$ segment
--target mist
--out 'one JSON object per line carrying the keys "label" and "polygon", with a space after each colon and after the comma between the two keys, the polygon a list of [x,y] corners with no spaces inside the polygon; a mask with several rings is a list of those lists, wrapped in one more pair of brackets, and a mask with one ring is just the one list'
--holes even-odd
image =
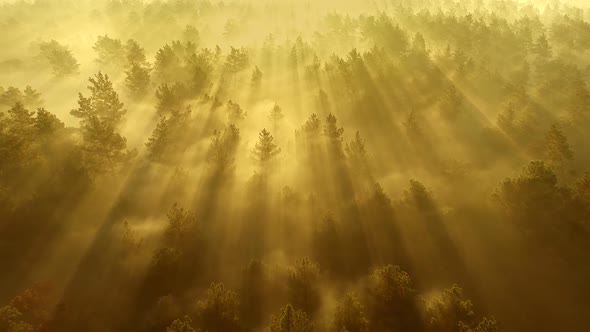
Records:
{"label": "mist", "polygon": [[0,332],[135,331],[139,332],[326,331],[342,332],[395,331],[456,332],[586,331],[590,304],[590,56],[590,6],[580,1],[455,0],[235,1],[181,0],[140,1],[6,0],[0,4]]}

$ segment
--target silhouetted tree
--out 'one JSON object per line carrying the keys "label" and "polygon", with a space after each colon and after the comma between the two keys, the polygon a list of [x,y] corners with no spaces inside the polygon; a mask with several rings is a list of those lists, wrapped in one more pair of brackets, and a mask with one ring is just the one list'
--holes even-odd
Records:
{"label": "silhouetted tree", "polygon": [[171,325],[167,327],[166,332],[197,332],[192,327],[192,320],[187,316],[186,316],[181,319],[177,319],[173,321]]}
{"label": "silhouetted tree", "polygon": [[140,68],[144,68],[148,67],[148,63],[146,58],[145,51],[139,44],[138,42],[130,38],[125,45],[125,52],[127,63],[132,66],[135,65],[139,66]]}
{"label": "silhouetted tree", "polygon": [[222,131],[224,132],[215,131],[215,132],[207,153],[207,158],[208,162],[221,169],[233,169],[234,166],[235,154],[237,148],[240,140],[240,133],[238,128],[233,125],[230,125]]}
{"label": "silhouetted tree", "polygon": [[464,297],[462,289],[456,285],[451,286],[453,287],[444,290],[440,296],[433,299],[427,304],[427,319],[429,330],[438,332],[455,331],[460,324],[467,326],[473,326],[475,323],[475,315],[472,302]]}
{"label": "silhouetted tree", "polygon": [[563,169],[565,162],[573,159],[573,152],[567,140],[561,129],[558,124],[553,124],[550,129],[545,135],[544,146],[545,154],[546,158],[550,161],[553,166],[559,169]]}
{"label": "silhouetted tree", "polygon": [[229,100],[227,104],[228,120],[230,124],[236,124],[242,121],[246,118],[247,114],[247,112],[242,109],[239,104],[236,103],[231,100]]}
{"label": "silhouetted tree", "polygon": [[108,75],[99,72],[93,77],[88,78],[91,85],[87,86],[91,93],[91,97],[84,97],[80,92],[78,102],[78,108],[72,110],[70,113],[81,120],[82,125],[88,124],[91,120],[95,122],[94,125],[97,125],[97,121],[101,123],[106,127],[113,127],[113,129],[120,125],[126,112],[124,105],[119,99],[118,94],[114,91],[112,82],[110,80]]}
{"label": "silhouetted tree", "polygon": [[184,30],[183,33],[183,37],[184,41],[193,43],[197,45],[200,43],[200,34],[197,28],[192,25],[186,25]]}
{"label": "silhouetted tree", "polygon": [[190,128],[190,122],[191,109],[181,112],[174,110],[170,112],[168,116],[161,116],[159,121],[151,136],[146,144],[148,151],[148,158],[153,161],[163,163],[173,163],[178,162],[180,158],[189,144],[187,141],[187,134]]}
{"label": "silhouetted tree", "polygon": [[205,298],[198,302],[198,314],[200,325],[204,330],[214,332],[218,331],[223,332],[240,331],[239,310],[239,302],[236,293],[225,289],[222,283],[212,283],[207,290]]}
{"label": "silhouetted tree", "polygon": [[292,305],[289,304],[281,309],[281,313],[277,316],[271,317],[270,332],[310,332],[314,330],[314,324],[308,319],[307,314],[303,311],[294,309]]}
{"label": "silhouetted tree", "polygon": [[368,309],[371,325],[370,330],[422,330],[419,315],[415,301],[415,292],[412,281],[409,275],[398,266],[389,265],[383,268],[378,269],[371,275],[368,288],[369,296],[369,302]]}
{"label": "silhouetted tree", "polygon": [[334,316],[334,322],[333,331],[363,332],[369,331],[369,322],[365,314],[364,309],[359,300],[354,294],[346,294],[337,307]]}
{"label": "silhouetted tree", "polygon": [[315,263],[306,258],[299,261],[297,261],[295,265],[289,269],[289,274],[287,284],[289,292],[289,298],[294,307],[312,315],[319,309],[320,303],[320,296],[319,289],[317,284],[319,279],[319,266]]}
{"label": "silhouetted tree", "polygon": [[103,66],[106,66],[118,68],[123,66],[126,59],[125,48],[122,43],[119,39],[111,38],[107,35],[102,36],[98,36],[97,40],[93,47],[93,48],[98,55],[96,62]]}
{"label": "silhouetted tree", "polygon": [[79,64],[72,54],[72,53],[67,47],[60,44],[57,41],[53,40],[49,42],[44,42],[40,44],[40,52],[39,56],[47,61],[52,68],[54,75],[58,77],[62,77],[71,75],[78,74],[79,70]]}
{"label": "silhouetted tree", "polygon": [[226,61],[224,65],[226,71],[231,74],[239,72],[246,69],[249,65],[249,57],[247,49],[243,48],[239,49],[237,48],[231,47],[230,53],[227,57]]}
{"label": "silhouetted tree", "polygon": [[134,99],[138,100],[142,98],[147,94],[150,84],[150,78],[149,69],[140,65],[136,62],[133,62],[129,70],[126,71],[125,83],[131,97]]}
{"label": "silhouetted tree", "polygon": [[256,88],[260,86],[263,76],[263,74],[261,70],[257,66],[253,69],[250,82],[252,87]]}
{"label": "silhouetted tree", "polygon": [[274,137],[264,128],[259,134],[259,139],[254,148],[252,152],[254,157],[260,164],[265,165],[267,164],[282,151],[273,141]]}
{"label": "silhouetted tree", "polygon": [[268,116],[273,126],[273,130],[276,134],[278,131],[278,127],[280,122],[284,117],[281,107],[277,104],[276,103],[270,111]]}

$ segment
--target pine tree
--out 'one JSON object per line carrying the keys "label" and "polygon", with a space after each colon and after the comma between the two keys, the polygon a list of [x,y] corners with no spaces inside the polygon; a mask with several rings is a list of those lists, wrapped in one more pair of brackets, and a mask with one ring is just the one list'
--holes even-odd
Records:
{"label": "pine tree", "polygon": [[259,139],[255,146],[253,151],[253,155],[256,160],[262,164],[265,164],[272,160],[273,158],[281,152],[281,149],[273,142],[274,138],[265,128],[259,134]]}
{"label": "pine tree", "polygon": [[125,52],[128,65],[138,64],[141,67],[147,67],[148,65],[144,49],[133,39],[129,39],[125,47]]}
{"label": "pine tree", "polygon": [[183,38],[185,41],[193,43],[197,45],[200,43],[200,34],[196,27],[192,25],[186,25],[184,30],[183,33]]}
{"label": "pine tree", "polygon": [[311,332],[314,328],[314,324],[310,320],[307,315],[304,311],[294,309],[290,303],[283,308],[282,307],[280,315],[271,317],[270,332]]}
{"label": "pine tree", "polygon": [[225,289],[223,284],[219,283],[212,283],[208,290],[204,299],[198,302],[198,314],[201,325],[206,331],[236,331],[239,326],[239,301],[235,292]]}
{"label": "pine tree", "polygon": [[263,74],[261,70],[260,70],[258,66],[256,66],[252,72],[251,79],[251,86],[254,88],[256,88],[260,86],[263,76]]}
{"label": "pine tree", "polygon": [[103,66],[109,66],[122,67],[126,59],[125,53],[125,49],[121,41],[118,39],[111,38],[107,35],[103,36],[99,36],[93,48],[98,55],[96,62]]}
{"label": "pine tree", "polygon": [[369,322],[365,315],[363,307],[357,297],[352,294],[347,294],[342,301],[338,305],[334,317],[334,331],[361,332],[369,332]]}
{"label": "pine tree", "polygon": [[248,50],[244,48],[237,48],[231,47],[230,54],[228,55],[224,66],[227,72],[232,74],[237,73],[247,68],[249,64],[249,59]]}
{"label": "pine tree", "polygon": [[182,72],[182,60],[175,51],[170,45],[166,44],[156,53],[154,67],[154,77],[158,82],[169,83],[178,81],[178,77]]}
{"label": "pine tree", "polygon": [[131,97],[134,99],[138,100],[142,98],[147,94],[150,84],[150,79],[149,68],[143,67],[137,62],[133,62],[130,69],[126,72],[126,76],[125,83]]}
{"label": "pine tree", "polygon": [[246,118],[247,114],[247,112],[242,109],[239,104],[236,103],[231,100],[229,100],[227,104],[228,118],[228,120],[230,124],[236,124],[242,121]]}
{"label": "pine tree", "polygon": [[126,139],[116,132],[114,126],[110,123],[106,121],[101,121],[97,116],[92,116],[84,122],[82,128],[83,142],[82,146],[83,158],[85,165],[91,172],[98,173],[103,173],[105,172],[112,173],[118,170],[122,164],[126,161],[129,155],[126,150]]}
{"label": "pine tree", "polygon": [[93,77],[89,78],[90,85],[87,88],[91,91],[91,97],[84,97],[80,92],[78,103],[78,108],[71,111],[70,113],[81,120],[82,124],[87,123],[92,117],[106,125],[116,128],[120,125],[126,112],[124,105],[119,99],[118,94],[113,90],[113,85],[108,76],[99,72]]}
{"label": "pine tree", "polygon": [[52,68],[54,75],[58,77],[63,77],[78,74],[79,72],[79,64],[72,54],[72,53],[67,47],[60,44],[57,41],[53,40],[49,42],[44,42],[39,45],[40,49],[39,57],[42,58],[48,62]]}
{"label": "pine tree", "polygon": [[273,125],[273,130],[276,134],[278,131],[278,127],[279,123],[284,117],[284,115],[281,108],[278,104],[275,103],[269,114],[269,118]]}
{"label": "pine tree", "polygon": [[349,161],[353,169],[357,171],[363,171],[366,166],[366,161],[367,153],[365,147],[364,142],[361,137],[359,132],[357,131],[355,135],[355,139],[346,144],[345,151]]}
{"label": "pine tree", "polygon": [[195,329],[192,328],[192,320],[187,316],[183,317],[185,318],[180,318],[173,321],[171,325],[167,327],[166,332],[195,332]]}
{"label": "pine tree", "polygon": [[240,130],[234,125],[229,125],[223,132],[215,131],[214,135],[207,154],[207,161],[215,167],[222,169],[232,169],[234,165],[235,155],[240,139]]}
{"label": "pine tree", "polygon": [[26,106],[34,109],[40,107],[42,103],[41,96],[41,95],[38,91],[27,85],[24,90],[23,97],[23,102]]}
{"label": "pine tree", "polygon": [[555,167],[562,168],[565,162],[573,159],[573,153],[565,135],[563,133],[559,125],[554,123],[546,134],[544,144],[545,152],[545,156]]}
{"label": "pine tree", "polygon": [[533,52],[543,60],[547,60],[551,58],[552,54],[552,50],[550,45],[545,34],[541,34],[543,35],[540,35],[533,47]]}

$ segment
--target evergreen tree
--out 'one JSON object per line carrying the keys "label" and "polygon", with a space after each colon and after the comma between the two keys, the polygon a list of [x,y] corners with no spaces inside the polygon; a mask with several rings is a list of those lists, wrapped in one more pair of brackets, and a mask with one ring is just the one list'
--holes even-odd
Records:
{"label": "evergreen tree", "polygon": [[296,262],[294,266],[290,268],[287,283],[290,302],[294,307],[312,315],[319,309],[321,302],[320,294],[318,286],[319,274],[319,265],[306,258]]}
{"label": "evergreen tree", "polygon": [[231,100],[229,100],[227,104],[228,120],[230,124],[236,124],[241,122],[246,119],[247,113],[247,112],[241,109],[240,105],[239,105]]}
{"label": "evergreen tree", "polygon": [[126,58],[128,65],[137,65],[144,68],[148,67],[147,59],[146,58],[145,51],[134,39],[129,39],[125,46],[125,50]]}
{"label": "evergreen tree", "polygon": [[276,104],[273,107],[270,111],[268,116],[273,126],[273,130],[276,134],[278,131],[279,122],[284,118],[284,115],[281,108],[278,104],[274,103]]}
{"label": "evergreen tree", "polygon": [[273,142],[274,138],[265,128],[259,134],[259,139],[254,148],[253,153],[255,159],[260,163],[264,165],[271,161],[277,155],[281,152],[281,149]]}
{"label": "evergreen tree", "polygon": [[27,85],[24,90],[23,97],[23,104],[26,106],[34,109],[40,107],[42,104],[41,95],[38,91]]}
{"label": "evergreen tree", "polygon": [[116,172],[129,157],[129,153],[125,150],[126,146],[126,139],[116,132],[114,125],[106,121],[102,121],[96,116],[92,116],[83,122],[82,126],[83,146],[82,144],[83,159],[86,167],[91,171],[97,173],[109,172],[111,173]]}
{"label": "evergreen tree", "polygon": [[186,25],[184,30],[183,33],[183,37],[184,41],[193,43],[197,45],[200,43],[200,34],[197,28],[191,25]]}
{"label": "evergreen tree", "polygon": [[49,42],[44,42],[39,45],[40,49],[40,53],[39,56],[49,63],[52,68],[54,75],[58,77],[63,77],[78,74],[79,72],[79,64],[72,54],[72,53],[67,47],[60,44],[57,41],[53,40]]}
{"label": "evergreen tree", "polygon": [[224,66],[226,71],[231,74],[237,73],[247,68],[249,64],[249,59],[248,50],[244,48],[239,49],[237,48],[231,47],[230,54],[228,55]]}
{"label": "evergreen tree", "polygon": [[170,326],[166,328],[166,332],[197,332],[193,329],[192,325],[192,321],[189,316],[185,316],[185,317],[174,320]]}
{"label": "evergreen tree", "polygon": [[223,132],[215,131],[214,135],[207,153],[207,161],[219,169],[225,170],[226,169],[233,169],[235,159],[235,155],[240,139],[240,131],[235,125],[229,125]]}
{"label": "evergreen tree", "polygon": [[292,305],[289,304],[281,309],[281,313],[277,316],[273,316],[271,319],[270,330],[272,332],[310,332],[314,330],[314,325],[309,319],[304,311],[294,309]]}
{"label": "evergreen tree", "polygon": [[118,39],[111,38],[107,35],[103,36],[99,36],[93,48],[98,55],[97,59],[95,61],[99,64],[103,66],[116,67],[114,68],[122,67],[125,62],[126,58],[125,53],[125,48],[120,40]]}
{"label": "evergreen tree", "polygon": [[74,116],[80,119],[82,124],[88,123],[92,117],[94,121],[104,122],[105,126],[116,128],[120,125],[126,112],[124,105],[119,99],[118,94],[114,91],[112,83],[108,76],[99,71],[95,76],[88,79],[91,85],[87,86],[91,93],[90,97],[84,97],[80,92],[78,103],[78,108],[72,110],[70,113]]}
{"label": "evergreen tree", "polygon": [[347,294],[337,306],[334,316],[334,326],[333,331],[362,332],[369,332],[369,323],[364,312],[364,310],[358,298],[352,294]]}
{"label": "evergreen tree", "polygon": [[254,88],[256,88],[260,86],[263,76],[263,74],[261,70],[260,70],[257,65],[253,70],[252,72],[251,79],[251,86]]}
{"label": "evergreen tree", "polygon": [[205,331],[218,332],[231,332],[240,330],[239,311],[239,302],[236,293],[225,289],[223,284],[219,283],[212,283],[207,290],[205,298],[198,302],[198,313],[200,324]]}
{"label": "evergreen tree", "polygon": [[565,162],[573,159],[573,153],[565,135],[563,133],[559,125],[554,123],[546,134],[544,141],[545,157],[550,161],[552,165],[559,168],[563,168]]}
{"label": "evergreen tree", "polygon": [[533,53],[540,57],[541,59],[546,60],[550,59],[552,56],[552,50],[550,45],[545,34],[541,34],[538,38],[533,47]]}
{"label": "evergreen tree", "polygon": [[126,71],[126,76],[125,83],[129,92],[129,94],[133,99],[138,100],[142,98],[147,94],[150,84],[150,79],[149,68],[143,67],[137,62],[132,62],[130,69]]}

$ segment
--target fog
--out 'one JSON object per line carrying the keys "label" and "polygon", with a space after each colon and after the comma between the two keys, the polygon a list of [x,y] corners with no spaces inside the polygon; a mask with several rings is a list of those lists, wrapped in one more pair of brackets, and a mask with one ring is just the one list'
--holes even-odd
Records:
{"label": "fog", "polygon": [[246,331],[394,331],[459,332],[586,331],[590,304],[590,131],[590,6],[582,1],[454,0],[209,1],[205,0],[117,1],[38,0],[0,2],[0,332],[137,331],[187,332]]}

